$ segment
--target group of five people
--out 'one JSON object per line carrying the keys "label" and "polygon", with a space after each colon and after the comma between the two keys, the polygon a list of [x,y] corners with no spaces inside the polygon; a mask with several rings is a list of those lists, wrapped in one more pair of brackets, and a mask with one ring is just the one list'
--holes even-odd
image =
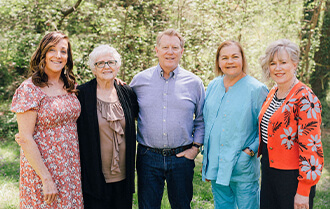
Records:
{"label": "group of five people", "polygon": [[[17,113],[19,132],[15,139],[21,145],[20,185],[20,208],[132,208],[132,198],[135,191],[135,154],[138,183],[138,207],[144,209],[160,208],[166,181],[170,207],[180,209],[191,208],[193,193],[194,160],[203,144],[202,180],[211,182],[215,208],[252,208],[312,208],[316,184],[320,178],[324,163],[320,132],[321,118],[321,104],[311,89],[297,79],[296,75],[299,59],[299,48],[289,40],[283,39],[273,42],[267,49],[260,61],[264,75],[276,83],[269,93],[266,86],[248,74],[246,57],[242,47],[237,41],[225,41],[219,45],[216,55],[215,68],[216,78],[208,85],[206,93],[201,79],[178,64],[184,52],[184,40],[180,33],[171,28],[158,34],[155,50],[158,60],[158,65],[138,73],[128,86],[116,78],[121,65],[121,57],[115,49],[107,45],[100,45],[91,52],[88,64],[95,78],[77,87],[73,71],[73,61],[70,42],[67,36],[59,32],[48,33],[41,41],[30,62],[31,76],[20,85],[13,98],[11,110]],[[258,158],[261,154],[261,190],[259,191],[260,167]],[[135,119],[137,119],[137,132],[135,128]],[[138,144],[136,155],[136,139]]]}

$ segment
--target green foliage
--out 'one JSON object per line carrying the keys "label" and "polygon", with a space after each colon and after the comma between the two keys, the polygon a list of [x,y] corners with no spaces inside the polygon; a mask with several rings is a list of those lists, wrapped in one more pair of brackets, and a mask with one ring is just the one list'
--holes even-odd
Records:
{"label": "green foliage", "polygon": [[1,86],[0,93],[7,98],[12,95],[17,83],[12,83],[18,79],[21,83],[23,78],[18,76],[27,76],[29,60],[39,41],[46,32],[58,29],[69,35],[74,51],[75,70],[79,84],[93,78],[86,64],[89,54],[93,48],[100,44],[110,44],[118,50],[123,60],[119,77],[129,83],[135,74],[158,63],[154,50],[157,33],[171,27],[178,29],[186,39],[185,51],[181,62],[182,66],[200,76],[206,85],[213,79],[214,55],[219,44],[224,40],[231,39],[240,41],[245,49],[250,67],[250,74],[260,79],[261,75],[258,58],[270,42],[276,39],[285,37],[298,42],[303,3],[299,0],[277,1],[272,0],[260,1],[246,0],[242,1],[230,0],[217,1],[213,0],[200,1],[194,0],[172,0],[168,1],[152,0],[137,0],[131,1],[115,0],[105,3],[104,1],[96,0],[83,1],[69,16],[63,17],[63,11],[75,4],[78,0],[59,0],[51,2],[45,0],[31,1],[14,0],[15,4],[11,1],[0,1],[0,20],[2,24],[0,47],[0,82]]}

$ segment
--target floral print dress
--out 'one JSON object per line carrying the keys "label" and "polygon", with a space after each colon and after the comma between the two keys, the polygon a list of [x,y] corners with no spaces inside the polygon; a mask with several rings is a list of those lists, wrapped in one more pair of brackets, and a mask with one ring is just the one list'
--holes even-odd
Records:
{"label": "floral print dress", "polygon": [[20,159],[20,208],[71,208],[83,208],[83,200],[81,186],[81,173],[76,121],[80,114],[81,109],[80,104],[75,94],[67,93],[69,94],[54,96],[48,96],[38,87],[33,84],[31,78],[22,83],[13,97],[11,111],[18,113],[22,113],[30,110],[37,111],[37,118],[33,137],[40,151],[43,161],[51,174],[59,192],[56,201],[48,205],[43,199],[42,181],[27,160],[22,149]]}

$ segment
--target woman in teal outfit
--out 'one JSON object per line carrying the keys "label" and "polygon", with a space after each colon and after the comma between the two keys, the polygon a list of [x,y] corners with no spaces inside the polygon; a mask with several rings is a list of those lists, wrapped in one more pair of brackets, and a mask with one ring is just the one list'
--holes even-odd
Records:
{"label": "woman in teal outfit", "polygon": [[229,209],[233,208],[248,209],[255,209],[259,208],[259,187],[260,165],[256,155],[259,141],[258,134],[258,115],[262,105],[269,91],[266,86],[251,76],[247,75],[247,64],[244,52],[240,44],[234,41],[225,41],[219,46],[216,54],[215,71],[217,77],[209,85],[207,89],[205,103],[203,112],[205,124],[205,130],[202,177],[204,181],[211,181],[214,200],[215,208],[224,208]]}

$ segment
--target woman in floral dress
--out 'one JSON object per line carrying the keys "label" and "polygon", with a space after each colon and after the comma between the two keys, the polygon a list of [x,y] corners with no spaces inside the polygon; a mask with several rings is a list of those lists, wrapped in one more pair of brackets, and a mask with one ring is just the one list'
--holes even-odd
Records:
{"label": "woman in floral dress", "polygon": [[20,174],[20,208],[83,208],[83,200],[81,188],[81,178],[79,150],[76,121],[80,114],[80,104],[75,94],[75,78],[72,72],[73,64],[71,47],[67,36],[59,32],[51,32],[42,39],[30,62],[31,77],[23,82],[17,90],[13,98],[11,110],[17,113],[17,119],[19,131],[19,143],[21,147]]}
{"label": "woman in floral dress", "polygon": [[260,133],[260,143],[258,156],[262,155],[261,161],[262,169],[260,205],[260,209],[300,209],[313,207],[313,199],[315,195],[315,186],[320,178],[324,163],[321,139],[321,106],[320,102],[312,90],[296,78],[296,73],[299,61],[299,49],[297,45],[286,39],[282,39],[272,43],[266,50],[265,55],[260,59],[262,68],[266,78],[271,78],[276,84],[270,91],[264,103],[259,115]]}

